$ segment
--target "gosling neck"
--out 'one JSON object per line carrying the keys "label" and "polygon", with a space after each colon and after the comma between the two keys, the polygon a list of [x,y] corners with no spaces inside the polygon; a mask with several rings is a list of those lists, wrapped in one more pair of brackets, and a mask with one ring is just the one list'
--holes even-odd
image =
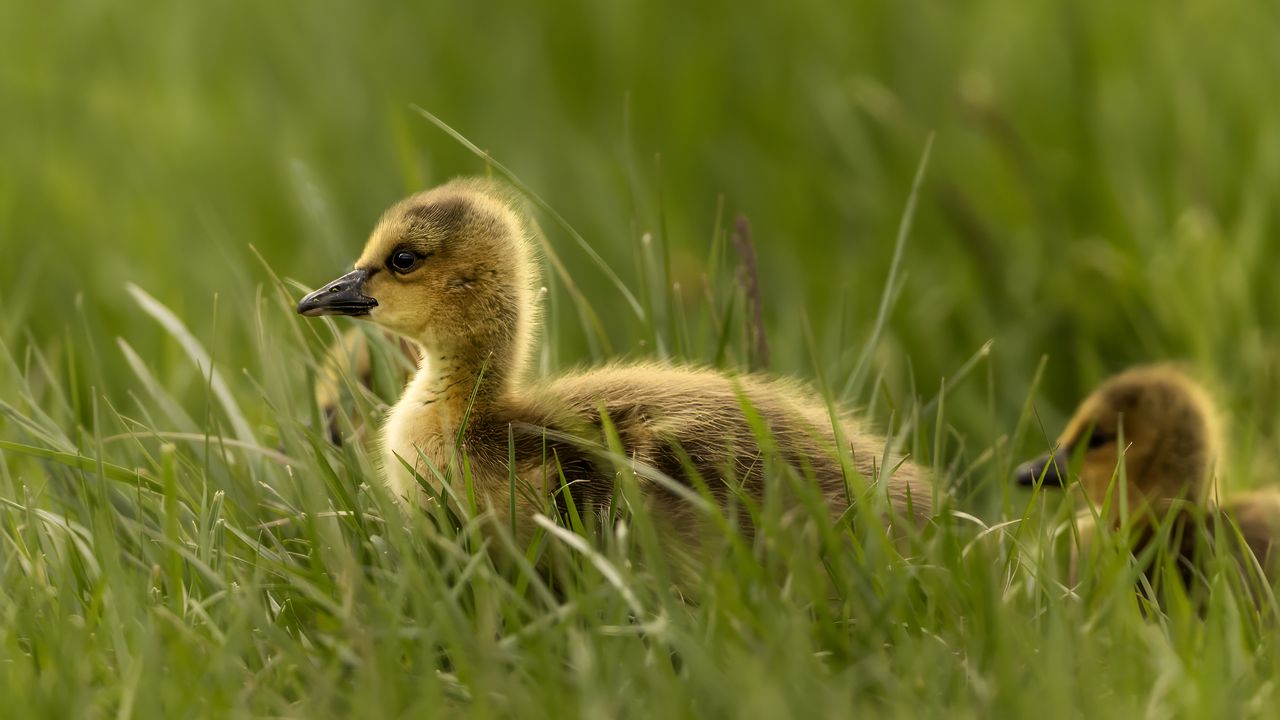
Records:
{"label": "gosling neck", "polygon": [[1199,503],[1206,499],[1211,483],[1212,464],[1216,455],[1215,443],[1210,439],[1210,430],[1198,426],[1160,434],[1156,442],[1156,449],[1148,459],[1143,471],[1147,496],[1157,500],[1185,500]]}
{"label": "gosling neck", "polygon": [[1157,460],[1156,467],[1149,469],[1150,475],[1141,491],[1142,498],[1149,502],[1158,503],[1176,500],[1201,503],[1208,498],[1211,482],[1210,473],[1207,463],[1195,463],[1189,466],[1179,467],[1175,473],[1172,468],[1164,467]]}
{"label": "gosling neck", "polygon": [[466,417],[475,418],[487,412],[510,392],[516,366],[510,348],[492,344],[476,344],[463,347],[420,343],[421,359],[418,371],[405,393],[405,401],[417,404],[424,410],[437,416],[441,422],[456,429]]}
{"label": "gosling neck", "polygon": [[458,428],[464,418],[479,418],[515,393],[527,362],[536,315],[526,283],[520,282],[502,292],[491,295],[489,301],[444,326],[428,327],[416,340],[421,350],[420,370],[405,395],[414,394],[412,399],[431,409],[440,424]]}
{"label": "gosling neck", "polygon": [[[1208,498],[1211,481],[1210,459],[1204,448],[1193,445],[1168,447],[1166,438],[1151,456],[1143,459],[1137,467],[1130,463],[1128,470],[1133,473],[1125,487],[1127,491],[1126,505],[1130,514],[1149,515],[1158,518],[1164,515],[1171,503],[1185,502],[1201,506]],[[1112,499],[1112,522],[1118,524],[1120,520],[1118,499]]]}

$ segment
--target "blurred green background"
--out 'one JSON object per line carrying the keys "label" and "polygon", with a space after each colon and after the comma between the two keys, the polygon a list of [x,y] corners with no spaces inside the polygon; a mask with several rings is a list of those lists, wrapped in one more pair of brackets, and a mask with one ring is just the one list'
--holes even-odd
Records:
{"label": "blurred green background", "polygon": [[[182,352],[122,289],[133,281],[173,309],[209,348],[242,398],[253,390],[238,369],[251,363],[257,289],[271,283],[251,244],[278,275],[318,286],[350,264],[382,209],[401,196],[459,174],[485,172],[485,164],[409,108],[414,103],[436,114],[508,166],[563,215],[634,288],[639,237],[650,231],[671,250],[673,280],[698,288],[722,201],[725,221],[744,213],[754,227],[773,371],[813,377],[815,367],[848,368],[874,321],[911,179],[929,133],[937,137],[903,264],[905,281],[875,364],[887,387],[928,397],[990,338],[993,353],[946,403],[958,453],[971,459],[1012,429],[1042,356],[1049,357],[1035,404],[1049,435],[1092,382],[1133,362],[1186,359],[1216,384],[1231,415],[1241,468],[1265,468],[1277,459],[1279,289],[1272,276],[1280,263],[1280,4],[1239,0],[1160,2],[799,2],[750,8],[727,2],[370,3],[318,1],[184,3],[87,1],[0,4],[0,338],[18,355],[35,346],[64,368],[71,354],[94,355],[101,372],[77,380],[75,392],[124,398],[133,384],[112,338],[124,335],[169,385],[204,398],[203,381]],[[616,353],[645,356],[644,333],[614,288],[561,228],[542,217],[552,242],[608,327]],[[591,361],[572,309],[562,302],[551,320],[559,365]],[[1043,448],[1043,438],[1025,438],[1013,455]],[[817,336],[817,358],[808,351],[802,316]]]}

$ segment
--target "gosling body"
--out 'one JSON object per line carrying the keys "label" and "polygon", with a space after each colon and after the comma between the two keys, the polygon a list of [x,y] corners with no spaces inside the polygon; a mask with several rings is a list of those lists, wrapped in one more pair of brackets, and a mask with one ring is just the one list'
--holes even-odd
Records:
{"label": "gosling body", "polygon": [[[346,314],[364,317],[412,341],[419,348],[420,367],[391,411],[382,432],[385,478],[393,494],[409,502],[421,502],[445,490],[441,483],[451,470],[470,473],[478,500],[527,538],[534,514],[561,511],[570,500],[579,511],[606,508],[615,494],[618,455],[606,450],[615,446],[635,468],[639,488],[671,531],[688,537],[696,533],[688,502],[662,480],[706,488],[723,505],[736,493],[753,502],[763,499],[767,457],[774,457],[812,480],[834,518],[845,512],[858,479],[845,477],[847,462],[868,482],[876,482],[892,510],[886,513],[919,525],[932,516],[933,487],[919,467],[885,454],[885,439],[867,432],[850,416],[829,413],[826,405],[794,383],[751,375],[731,375],[707,369],[653,364],[613,365],[540,380],[526,379],[527,360],[538,322],[534,290],[539,272],[520,206],[504,187],[486,181],[458,180],[404,200],[383,214],[354,270],[302,300],[300,314]],[[775,448],[761,448],[760,436]]]}

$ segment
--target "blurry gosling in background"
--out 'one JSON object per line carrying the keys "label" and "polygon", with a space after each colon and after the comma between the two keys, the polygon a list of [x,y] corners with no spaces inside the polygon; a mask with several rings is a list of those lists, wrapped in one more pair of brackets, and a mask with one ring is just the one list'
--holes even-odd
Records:
{"label": "blurry gosling in background", "polygon": [[[417,345],[386,331],[379,331],[383,340],[396,350],[386,357],[388,367],[380,368],[376,365],[370,339],[357,327],[351,327],[332,345],[327,349],[318,371],[313,388],[316,403],[324,419],[328,439],[335,445],[341,446],[344,442],[344,418],[351,423],[352,437],[358,441],[366,437],[365,418],[349,411],[351,395],[347,391],[365,389],[373,391],[378,369],[385,370],[387,375],[401,387],[410,375],[410,368],[416,367],[420,361]],[[348,381],[354,381],[354,386],[347,388]]]}
{"label": "blurry gosling in background", "polygon": [[[832,420],[825,404],[794,384],[752,376],[732,376],[711,370],[653,364],[614,365],[537,381],[526,378],[529,353],[539,325],[535,294],[540,271],[525,216],[515,196],[499,184],[477,179],[459,179],[400,201],[383,214],[352,271],[302,299],[297,309],[303,316],[344,315],[366,318],[414,343],[422,360],[382,429],[385,482],[397,497],[419,503],[426,498],[414,474],[439,492],[439,473],[467,463],[480,505],[505,523],[513,522],[522,541],[531,537],[533,515],[566,508],[559,478],[562,472],[578,512],[607,508],[614,494],[615,465],[599,449],[606,443],[605,423],[611,423],[626,455],[639,469],[650,468],[686,485],[693,481],[685,469],[692,468],[723,507],[735,491],[759,502],[764,493],[764,459],[743,403],[759,415],[783,462],[814,477],[833,518],[847,510],[847,493]],[[843,417],[839,426],[857,470],[891,504],[895,514],[919,525],[932,516],[932,487],[919,467],[890,457],[890,468],[879,470],[886,442]],[[691,540],[695,529],[688,502],[638,470],[638,481],[659,522]],[[518,488],[513,504],[510,494],[512,475]]]}
{"label": "blurry gosling in background", "polygon": [[[1235,496],[1218,507],[1212,494],[1212,473],[1220,451],[1217,414],[1207,391],[1180,370],[1167,364],[1133,368],[1109,379],[1082,402],[1058,440],[1055,450],[1017,468],[1016,481],[1025,486],[1066,487],[1068,466],[1077,452],[1082,453],[1078,486],[1099,513],[1106,509],[1103,521],[1118,527],[1122,502],[1143,532],[1175,513],[1188,513],[1174,520],[1184,521],[1191,518],[1190,504],[1212,527],[1217,524],[1227,538],[1232,523],[1239,527],[1243,540],[1265,571],[1274,579],[1276,562],[1274,547],[1280,527],[1280,491],[1269,489]],[[1092,513],[1087,510],[1077,518],[1083,549],[1093,533]],[[1178,553],[1190,553],[1195,538],[1184,538]],[[1123,456],[1124,484],[1117,471]]]}

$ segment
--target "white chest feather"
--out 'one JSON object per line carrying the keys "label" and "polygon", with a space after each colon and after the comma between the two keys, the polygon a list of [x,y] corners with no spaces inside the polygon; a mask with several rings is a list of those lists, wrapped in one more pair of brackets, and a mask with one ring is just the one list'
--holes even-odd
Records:
{"label": "white chest feather", "polygon": [[384,482],[396,497],[413,501],[418,497],[418,483],[415,473],[428,483],[437,484],[436,472],[444,472],[449,460],[446,450],[450,447],[447,411],[445,398],[438,396],[434,389],[440,385],[429,363],[425,361],[389,414],[382,430],[382,442]]}

